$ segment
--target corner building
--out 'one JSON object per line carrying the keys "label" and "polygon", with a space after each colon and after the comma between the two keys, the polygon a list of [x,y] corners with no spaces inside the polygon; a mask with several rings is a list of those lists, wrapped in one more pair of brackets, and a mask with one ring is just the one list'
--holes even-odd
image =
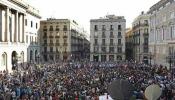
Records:
{"label": "corner building", "polygon": [[88,41],[86,41],[86,32],[80,27],[76,21],[67,19],[59,19],[49,18],[46,20],[41,21],[40,34],[41,32],[40,39],[41,47],[42,61],[60,61],[75,60],[79,60],[85,58],[84,56],[88,56],[89,55],[84,53],[88,53],[88,51],[84,52],[88,44]]}
{"label": "corner building", "polygon": [[97,19],[91,19],[90,22],[90,60],[93,61],[99,61],[103,62],[108,61],[114,61],[125,60],[125,35],[126,21],[124,17],[123,16],[107,15],[106,17]]}

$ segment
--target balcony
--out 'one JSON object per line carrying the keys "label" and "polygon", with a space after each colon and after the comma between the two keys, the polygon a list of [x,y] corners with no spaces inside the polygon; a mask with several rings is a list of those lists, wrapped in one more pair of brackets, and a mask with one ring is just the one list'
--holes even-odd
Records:
{"label": "balcony", "polygon": [[43,31],[47,31],[47,29],[43,29]]}
{"label": "balcony", "polygon": [[102,31],[105,31],[106,29],[107,28],[102,28]]}
{"label": "balcony", "polygon": [[57,43],[54,45],[59,46],[60,46],[60,43]]}
{"label": "balcony", "polygon": [[59,31],[59,28],[56,28],[56,31]]}
{"label": "balcony", "polygon": [[98,31],[99,30],[95,28],[94,31]]}
{"label": "balcony", "polygon": [[119,43],[118,46],[123,46],[123,44],[121,43]]}
{"label": "balcony", "polygon": [[69,36],[64,35],[63,38],[67,38]]}
{"label": "balcony", "polygon": [[63,28],[63,31],[67,31],[67,28]]}
{"label": "balcony", "polygon": [[122,28],[118,28],[118,31],[122,31]]}
{"label": "balcony", "polygon": [[114,38],[114,35],[110,35],[110,38]]}
{"label": "balcony", "polygon": [[49,36],[49,38],[54,38],[54,36]]}
{"label": "balcony", "polygon": [[122,38],[122,35],[118,35],[118,38]]}
{"label": "balcony", "polygon": [[102,35],[102,38],[106,38],[106,36],[104,35]]}
{"label": "balcony", "polygon": [[55,38],[60,38],[60,36],[55,36]]}
{"label": "balcony", "polygon": [[50,28],[49,31],[53,31],[53,28]]}
{"label": "balcony", "polygon": [[54,44],[53,43],[49,43],[49,46],[54,46]]}
{"label": "balcony", "polygon": [[68,43],[63,43],[63,46],[68,46]]}
{"label": "balcony", "polygon": [[110,28],[110,31],[113,31],[114,29],[115,28]]}
{"label": "balcony", "polygon": [[114,43],[111,43],[108,45],[113,46],[114,46]]}

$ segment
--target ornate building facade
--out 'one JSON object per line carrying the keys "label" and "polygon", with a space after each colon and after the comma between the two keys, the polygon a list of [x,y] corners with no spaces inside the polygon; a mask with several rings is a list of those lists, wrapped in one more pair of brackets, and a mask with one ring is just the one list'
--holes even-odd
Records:
{"label": "ornate building facade", "polygon": [[[29,5],[22,0],[0,0],[0,71],[5,70],[9,72],[11,72],[13,67],[15,70],[19,65],[23,64],[28,61],[28,56],[26,55],[31,55],[28,51],[30,48],[31,46],[33,49],[33,45],[31,45],[31,40],[27,39],[30,37],[36,37],[36,42],[37,40],[39,25],[40,18],[39,11]],[[37,49],[35,50],[39,51],[39,45],[36,45]],[[28,28],[27,24],[31,24],[32,27]],[[34,24],[37,23],[37,28],[34,27]],[[32,57],[36,56],[34,55],[36,54],[32,53]]]}
{"label": "ornate building facade", "polygon": [[149,46],[149,51],[151,52],[152,58],[152,62],[155,64],[160,64],[168,66],[172,64],[174,64],[175,60],[175,1],[173,0],[160,0],[160,1],[156,3],[156,4],[152,6],[148,12],[150,15],[150,23]]}

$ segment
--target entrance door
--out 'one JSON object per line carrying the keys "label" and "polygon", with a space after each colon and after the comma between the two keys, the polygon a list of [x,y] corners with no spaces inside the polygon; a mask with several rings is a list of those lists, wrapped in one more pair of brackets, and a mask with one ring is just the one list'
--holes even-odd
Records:
{"label": "entrance door", "polygon": [[93,58],[95,62],[98,62],[99,60],[99,56],[98,55],[94,55]]}

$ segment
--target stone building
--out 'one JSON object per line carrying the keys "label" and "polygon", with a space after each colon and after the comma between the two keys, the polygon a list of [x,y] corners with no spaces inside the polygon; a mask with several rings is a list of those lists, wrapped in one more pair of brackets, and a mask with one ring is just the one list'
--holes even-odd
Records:
{"label": "stone building", "polygon": [[107,15],[105,18],[93,19],[90,20],[90,60],[93,61],[102,61],[102,62],[106,61],[110,61],[125,60],[125,33],[126,21],[124,17],[123,16]]}

